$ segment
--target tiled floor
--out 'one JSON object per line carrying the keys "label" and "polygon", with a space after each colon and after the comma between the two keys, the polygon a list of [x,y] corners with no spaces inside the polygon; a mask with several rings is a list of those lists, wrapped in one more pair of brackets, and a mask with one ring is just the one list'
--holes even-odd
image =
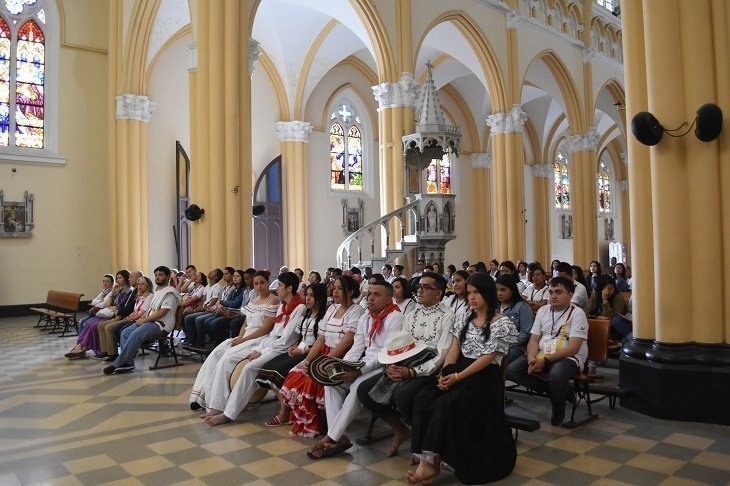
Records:
{"label": "tiled floor", "polygon": [[[266,429],[261,423],[275,412],[275,403],[267,403],[244,413],[236,423],[210,428],[188,409],[187,398],[200,361],[188,360],[184,366],[149,372],[150,356],[137,358],[138,369],[130,375],[104,376],[101,372],[102,364],[93,360],[70,361],[62,357],[76,338],[60,338],[37,331],[31,318],[0,319],[0,352],[3,357],[0,367],[0,486],[23,484],[84,485],[111,483],[125,484],[259,484],[263,485],[340,484],[352,485],[401,484],[410,461],[406,446],[396,458],[385,457],[386,441],[365,448],[357,446],[341,457],[313,462],[304,453],[313,440],[289,439],[286,428]],[[601,418],[572,430],[549,426],[549,407],[544,399],[514,394],[515,403],[509,406],[510,413],[534,417],[543,422],[540,431],[519,434],[517,467],[504,484],[730,484],[730,427],[656,420],[619,408],[611,410],[603,402],[595,407]],[[369,417],[362,415],[353,426],[349,437],[361,437]],[[444,473],[435,484],[456,484],[454,476]]]}

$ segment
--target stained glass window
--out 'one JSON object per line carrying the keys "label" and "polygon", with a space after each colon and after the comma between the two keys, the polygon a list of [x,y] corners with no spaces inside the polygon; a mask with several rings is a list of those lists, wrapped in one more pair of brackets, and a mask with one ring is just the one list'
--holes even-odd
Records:
{"label": "stained glass window", "polygon": [[558,150],[558,153],[553,166],[554,189],[555,199],[555,208],[560,209],[570,209],[570,185],[568,167],[568,160],[562,148]]}
{"label": "stained glass window", "polygon": [[597,182],[597,188],[599,207],[599,211],[605,213],[610,213],[612,210],[612,194],[611,189],[610,174],[605,159],[600,161]]}
{"label": "stained glass window", "polygon": [[433,159],[426,169],[426,189],[428,194],[450,194],[451,184],[451,171],[450,158],[448,152],[440,159]]}
{"label": "stained glass window", "polygon": [[0,146],[8,146],[9,142],[10,106],[10,75],[11,37],[9,25],[0,17]]}
{"label": "stained glass window", "polygon": [[44,148],[45,127],[46,37],[40,26],[44,24],[46,19],[43,3],[36,0],[3,0],[0,4],[0,10],[4,14],[0,18],[0,146],[13,146],[25,148]]}
{"label": "stained glass window", "polygon": [[349,191],[363,191],[363,146],[361,129],[354,123],[359,123],[359,118],[347,104],[341,104],[331,115],[329,119],[333,121],[330,131],[330,186],[332,190]]}
{"label": "stained glass window", "polygon": [[16,137],[15,144],[20,147],[42,148],[44,131],[44,91],[45,69],[44,37],[42,31],[34,21],[30,20],[25,23],[18,32],[17,52],[16,99]]}

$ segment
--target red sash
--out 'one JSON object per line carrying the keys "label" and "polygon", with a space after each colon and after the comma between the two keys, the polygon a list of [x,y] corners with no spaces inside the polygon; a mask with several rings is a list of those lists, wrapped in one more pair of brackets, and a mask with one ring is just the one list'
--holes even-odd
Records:
{"label": "red sash", "polygon": [[369,313],[369,315],[374,321],[369,334],[369,345],[373,344],[372,343],[373,337],[377,334],[379,334],[382,328],[382,323],[386,316],[395,311],[401,312],[400,311],[399,307],[395,304],[391,302],[376,316],[371,310]]}
{"label": "red sash", "polygon": [[296,292],[288,304],[287,302],[282,302],[282,313],[277,315],[275,321],[277,323],[281,322],[282,318],[286,318],[285,319],[283,327],[286,327],[288,324],[289,318],[291,314],[299,305],[303,303],[301,296]]}

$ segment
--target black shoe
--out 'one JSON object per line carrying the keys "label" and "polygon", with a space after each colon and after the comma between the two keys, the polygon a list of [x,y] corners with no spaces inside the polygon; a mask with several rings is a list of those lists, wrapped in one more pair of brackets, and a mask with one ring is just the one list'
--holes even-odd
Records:
{"label": "black shoe", "polygon": [[199,403],[195,402],[191,402],[190,405],[190,409],[194,411],[201,410],[202,408],[202,407]]}
{"label": "black shoe", "polygon": [[103,360],[107,358],[108,357],[108,353],[104,352],[96,354],[93,357],[94,359]]}
{"label": "black shoe", "polygon": [[559,426],[563,423],[565,416],[565,405],[559,407],[553,406],[552,412],[551,425],[555,426]]}
{"label": "black shoe", "polygon": [[115,361],[118,356],[119,355],[109,355],[111,356],[107,356],[104,360],[108,362],[111,362]]}
{"label": "black shoe", "polygon": [[114,373],[115,372],[117,368],[115,366],[111,365],[109,366],[108,366],[103,369],[103,373],[106,375],[110,375]]}
{"label": "black shoe", "polygon": [[86,351],[79,351],[77,352],[70,352],[65,354],[64,356],[69,359],[74,360],[79,359],[86,358]]}
{"label": "black shoe", "polygon": [[115,374],[131,373],[135,368],[134,364],[125,364],[121,366],[117,368],[116,367]]}

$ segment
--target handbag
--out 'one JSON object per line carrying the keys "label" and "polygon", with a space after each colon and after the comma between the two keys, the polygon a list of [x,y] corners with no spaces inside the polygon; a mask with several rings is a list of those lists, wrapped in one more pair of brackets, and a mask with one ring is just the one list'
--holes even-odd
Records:
{"label": "handbag", "polygon": [[89,315],[92,316],[96,316],[97,314],[101,309],[100,307],[94,306],[88,312]]}

